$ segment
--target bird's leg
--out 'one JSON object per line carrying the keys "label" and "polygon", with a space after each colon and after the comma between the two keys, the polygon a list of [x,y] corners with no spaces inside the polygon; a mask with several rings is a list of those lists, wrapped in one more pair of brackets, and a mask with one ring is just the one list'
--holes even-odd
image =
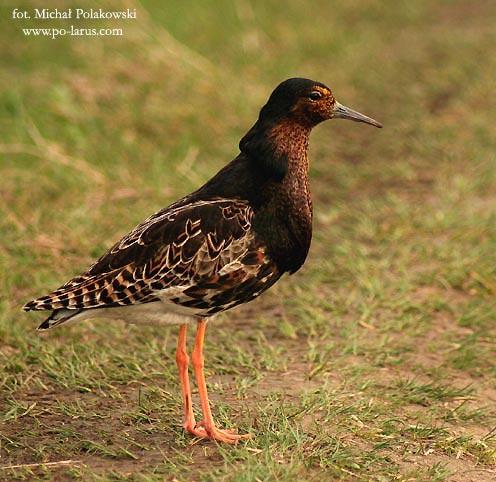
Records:
{"label": "bird's leg", "polygon": [[217,428],[214,422],[211,411],[208,396],[205,378],[203,368],[204,368],[203,345],[207,322],[202,318],[198,323],[194,347],[192,354],[192,362],[195,373],[201,404],[204,420],[198,424],[197,431],[202,431],[202,434],[196,434],[204,438],[229,443],[235,443],[239,440],[249,438],[250,434],[239,435],[232,431]]}
{"label": "bird's leg", "polygon": [[183,324],[180,328],[179,333],[176,351],[176,361],[178,369],[181,386],[183,402],[183,408],[184,412],[183,417],[183,426],[185,430],[191,433],[195,433],[196,424],[192,406],[192,399],[188,373],[189,359],[187,352],[186,340],[187,330],[187,324]]}

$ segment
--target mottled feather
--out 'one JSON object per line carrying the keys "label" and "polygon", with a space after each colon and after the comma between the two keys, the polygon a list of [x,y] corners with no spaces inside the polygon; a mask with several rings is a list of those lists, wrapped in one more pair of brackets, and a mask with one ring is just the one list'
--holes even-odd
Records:
{"label": "mottled feather", "polygon": [[[209,316],[254,298],[274,283],[280,275],[276,267],[266,254],[264,246],[250,228],[254,210],[245,202],[231,199],[212,199],[171,206],[151,216],[118,242],[83,274],[72,279],[53,292],[26,304],[24,310],[79,310],[114,307],[153,302],[169,301],[190,309],[195,316]],[[55,312],[49,319],[51,327],[65,321],[63,316],[59,318]]]}

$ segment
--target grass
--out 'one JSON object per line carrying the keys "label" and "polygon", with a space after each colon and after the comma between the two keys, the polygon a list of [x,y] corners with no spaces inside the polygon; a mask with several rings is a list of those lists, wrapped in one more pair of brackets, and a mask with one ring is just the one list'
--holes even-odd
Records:
{"label": "grass", "polygon": [[[172,480],[267,481],[271,480],[444,481],[491,481],[496,477],[496,280],[496,251],[494,85],[495,6],[489,1],[349,2],[285,2],[283,10],[277,2],[145,2],[108,3],[108,8],[137,7],[139,19],[125,23],[124,37],[49,40],[23,38],[9,13],[14,4],[2,8],[0,95],[0,199],[0,480]],[[315,210],[314,242],[305,268],[253,303],[220,318],[210,327],[206,342],[208,380],[218,423],[254,434],[253,439],[234,448],[194,442],[180,428],[180,397],[174,365],[175,329],[88,322],[39,335],[33,331],[41,317],[20,313],[20,305],[80,272],[109,245],[146,216],[198,186],[235,155],[238,140],[254,120],[269,91],[283,79],[297,74],[329,83],[341,101],[385,123],[383,131],[345,122],[330,122],[316,129],[311,139],[312,181]]]}

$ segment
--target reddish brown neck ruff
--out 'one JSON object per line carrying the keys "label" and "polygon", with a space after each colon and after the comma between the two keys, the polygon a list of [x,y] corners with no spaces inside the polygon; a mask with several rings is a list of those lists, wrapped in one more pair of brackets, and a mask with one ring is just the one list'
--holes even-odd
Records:
{"label": "reddish brown neck ruff", "polygon": [[311,221],[312,212],[311,197],[309,187],[309,164],[307,154],[311,126],[290,120],[285,120],[280,122],[270,130],[269,137],[274,146],[274,152],[277,157],[287,160],[287,172],[281,183],[281,191],[287,195],[296,204],[301,208],[305,208],[306,213]]}
{"label": "reddish brown neck ruff", "polygon": [[287,159],[288,165],[288,173],[283,180],[291,182],[291,178],[301,179],[308,178],[308,172],[309,166],[307,154],[311,126],[304,123],[300,123],[290,119],[284,119],[270,129],[268,136],[274,147],[274,154],[279,157]]}
{"label": "reddish brown neck ruff", "polygon": [[267,214],[266,237],[270,239],[269,244],[276,246],[274,250],[276,261],[285,271],[293,272],[300,268],[305,260],[310,246],[312,233],[312,204],[308,176],[309,164],[307,154],[308,145],[311,126],[288,120],[279,122],[267,132],[267,136],[274,149],[274,156],[286,163],[286,173],[280,181],[271,183],[267,189],[270,193],[270,203],[263,209]]}

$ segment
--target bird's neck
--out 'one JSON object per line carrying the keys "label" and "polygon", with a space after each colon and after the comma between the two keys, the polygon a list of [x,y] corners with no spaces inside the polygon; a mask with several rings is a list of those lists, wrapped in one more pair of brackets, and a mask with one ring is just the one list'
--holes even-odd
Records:
{"label": "bird's neck", "polygon": [[293,118],[284,118],[268,121],[260,118],[239,143],[241,152],[247,155],[264,174],[267,178],[277,181],[281,181],[296,174],[302,175],[308,171],[307,153],[309,136],[312,126]]}
{"label": "bird's neck", "polygon": [[302,181],[308,178],[308,174],[309,166],[307,154],[311,126],[304,124],[297,123],[293,121],[285,120],[287,121],[281,121],[275,125],[269,130],[267,135],[273,147],[273,155],[279,159],[284,159],[287,163],[287,172],[282,183],[295,183],[295,181]]}

